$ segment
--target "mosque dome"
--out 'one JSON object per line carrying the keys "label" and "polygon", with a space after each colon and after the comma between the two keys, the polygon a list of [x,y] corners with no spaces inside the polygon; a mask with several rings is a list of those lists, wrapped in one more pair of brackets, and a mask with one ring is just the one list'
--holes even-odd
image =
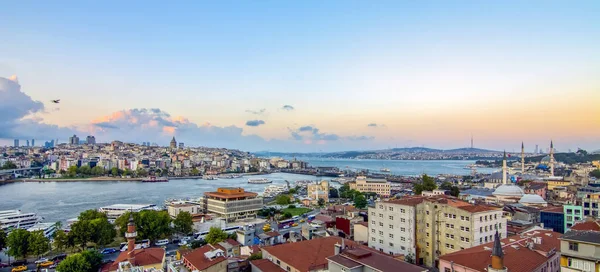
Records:
{"label": "mosque dome", "polygon": [[496,188],[496,189],[492,194],[495,196],[516,197],[522,197],[524,194],[524,192],[519,186],[515,185],[505,184]]}
{"label": "mosque dome", "polygon": [[[550,157],[551,156],[547,155],[545,156],[541,159],[540,164],[547,165],[551,164],[550,163]],[[557,162],[555,157],[554,160],[555,164]]]}
{"label": "mosque dome", "polygon": [[524,204],[547,204],[547,203],[541,196],[534,194],[524,194],[519,201],[519,203]]}

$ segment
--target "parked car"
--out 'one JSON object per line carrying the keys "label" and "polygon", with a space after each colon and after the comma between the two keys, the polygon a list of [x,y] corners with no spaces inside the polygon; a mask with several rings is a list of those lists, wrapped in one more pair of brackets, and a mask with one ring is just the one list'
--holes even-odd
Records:
{"label": "parked car", "polygon": [[46,262],[39,263],[38,266],[43,267],[48,267],[54,264],[54,262],[52,261],[44,261]]}
{"label": "parked car", "polygon": [[57,255],[50,259],[50,260],[55,262],[63,260],[68,256],[65,254],[60,254],[58,255]]}
{"label": "parked car", "polygon": [[178,244],[179,246],[183,246],[187,245],[187,241],[185,240],[181,240]]}
{"label": "parked car", "polygon": [[11,272],[20,272],[25,271],[27,270],[27,266],[23,265],[22,265],[20,266],[19,266],[12,268]]}
{"label": "parked car", "polygon": [[37,260],[36,259],[35,264],[45,263],[44,262],[50,261],[46,258],[41,258]]}
{"label": "parked car", "polygon": [[0,263],[0,268],[10,267],[10,265],[6,263]]}
{"label": "parked car", "polygon": [[99,253],[104,254],[111,254],[117,252],[117,250],[113,248],[106,248],[104,249]]}
{"label": "parked car", "polygon": [[159,246],[163,246],[168,244],[169,242],[169,240],[167,239],[161,239],[163,240],[159,240],[155,242],[155,245]]}
{"label": "parked car", "polygon": [[16,260],[14,261],[10,264],[14,267],[18,266],[22,266],[28,264],[27,260]]}

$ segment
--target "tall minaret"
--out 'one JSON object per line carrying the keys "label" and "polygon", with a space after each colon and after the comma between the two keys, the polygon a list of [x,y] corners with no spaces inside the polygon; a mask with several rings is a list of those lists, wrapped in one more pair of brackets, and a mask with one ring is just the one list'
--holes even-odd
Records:
{"label": "tall minaret", "polygon": [[525,161],[524,157],[525,157],[524,147],[524,143],[522,141],[521,154],[521,174],[522,176],[525,172]]}
{"label": "tall minaret", "polygon": [[553,176],[554,176],[554,155],[553,142],[551,139],[550,150],[550,175]]}
{"label": "tall minaret", "polygon": [[504,255],[501,244],[499,235],[497,231],[494,237],[494,244],[492,250],[491,263],[488,267],[487,271],[490,272],[507,272],[507,268],[504,265],[503,259]]}
{"label": "tall minaret", "polygon": [[506,152],[504,151],[503,161],[502,172],[503,184],[507,184],[507,169]]}
{"label": "tall minaret", "polygon": [[128,242],[128,246],[127,250],[128,254],[128,258],[131,264],[131,262],[134,256],[133,257],[133,252],[135,248],[135,239],[137,236],[136,228],[134,222],[132,214],[134,213],[130,212],[129,222],[128,223],[127,227],[127,231],[125,234],[125,238],[126,238]]}

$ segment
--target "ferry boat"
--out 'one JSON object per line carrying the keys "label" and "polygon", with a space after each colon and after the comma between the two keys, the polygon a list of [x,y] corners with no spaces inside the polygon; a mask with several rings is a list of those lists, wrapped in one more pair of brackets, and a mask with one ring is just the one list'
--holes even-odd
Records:
{"label": "ferry boat", "polygon": [[283,185],[270,185],[265,188],[263,193],[263,197],[273,197],[286,191],[287,190],[287,186]]}
{"label": "ferry boat", "polygon": [[381,168],[380,171],[383,172],[391,172],[389,168]]}
{"label": "ferry boat", "polygon": [[149,176],[149,177],[142,179],[142,182],[167,182],[169,181],[168,178],[164,177]]}
{"label": "ferry boat", "polygon": [[24,213],[19,210],[5,210],[0,212],[0,228],[6,231],[19,228],[22,229],[28,229],[34,226],[42,221],[42,217],[38,216],[34,213]]}
{"label": "ferry boat", "polygon": [[142,210],[160,210],[155,204],[116,204],[108,206],[101,207],[97,210],[106,214],[109,222],[113,223],[119,217],[125,213],[129,211],[134,212],[138,212]]}
{"label": "ferry boat", "polygon": [[203,179],[206,180],[217,180],[218,178],[216,176],[212,175],[207,175],[203,176]]}
{"label": "ferry boat", "polygon": [[274,181],[269,180],[266,178],[250,178],[249,180],[248,178],[248,183],[251,184],[264,184],[271,183]]}

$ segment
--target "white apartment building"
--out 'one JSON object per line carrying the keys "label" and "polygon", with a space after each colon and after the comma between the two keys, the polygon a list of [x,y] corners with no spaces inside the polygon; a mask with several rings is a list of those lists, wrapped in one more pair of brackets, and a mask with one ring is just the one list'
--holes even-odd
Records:
{"label": "white apartment building", "polygon": [[362,176],[358,176],[354,182],[350,182],[349,185],[350,189],[356,190],[363,193],[375,193],[383,197],[388,197],[391,193],[391,184],[384,179],[377,179],[369,178]]}
{"label": "white apartment building", "polygon": [[416,255],[416,206],[425,199],[422,197],[406,197],[401,199],[376,202],[374,207],[368,207],[369,217],[369,230],[368,246],[386,253],[393,254]]}

